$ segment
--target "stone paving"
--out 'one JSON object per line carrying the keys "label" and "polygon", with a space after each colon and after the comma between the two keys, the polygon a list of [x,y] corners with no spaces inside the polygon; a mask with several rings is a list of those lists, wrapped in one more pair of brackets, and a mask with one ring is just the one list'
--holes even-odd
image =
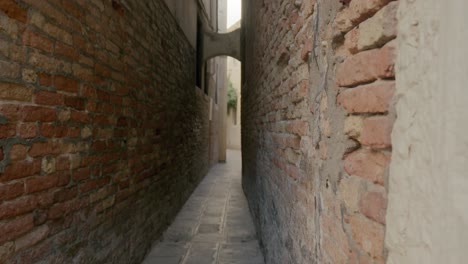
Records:
{"label": "stone paving", "polygon": [[157,242],[142,264],[264,264],[263,257],[260,250],[253,223],[248,208],[247,202],[241,187],[241,151],[228,150],[227,157],[227,163],[215,165],[194,192],[179,213],[174,221],[164,234],[162,240]]}

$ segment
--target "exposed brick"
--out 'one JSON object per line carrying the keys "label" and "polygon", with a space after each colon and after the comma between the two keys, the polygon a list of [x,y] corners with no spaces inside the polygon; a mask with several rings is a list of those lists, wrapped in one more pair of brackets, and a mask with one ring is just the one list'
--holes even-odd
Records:
{"label": "exposed brick", "polygon": [[52,86],[53,82],[53,76],[49,75],[51,74],[44,73],[40,73],[39,76],[39,82],[41,86]]}
{"label": "exposed brick", "polygon": [[359,29],[355,28],[354,28],[345,35],[344,48],[352,54],[354,54],[358,52],[358,47],[359,33],[360,33]]}
{"label": "exposed brick", "polygon": [[66,156],[59,156],[57,159],[57,169],[58,171],[65,170],[69,170],[71,166],[70,159],[68,155]]}
{"label": "exposed brick", "polygon": [[76,18],[80,19],[83,15],[83,12],[81,8],[75,3],[70,1],[62,1],[61,3],[63,8],[70,14]]}
{"label": "exposed brick", "polygon": [[90,180],[80,185],[80,192],[85,193],[99,188],[109,183],[110,179],[108,178],[101,178],[103,179]]}
{"label": "exposed brick", "polygon": [[3,174],[0,174],[0,182],[6,182],[12,180],[34,175],[39,173],[41,168],[40,161],[20,161],[22,162],[17,162],[6,166],[5,170]]}
{"label": "exposed brick", "polygon": [[37,106],[24,106],[22,110],[23,120],[27,122],[34,122],[38,121],[45,122],[50,122],[55,120],[56,118],[56,113],[54,109],[45,107]]}
{"label": "exposed brick", "polygon": [[90,177],[90,172],[89,168],[82,168],[75,170],[73,173],[73,180],[75,181],[79,181],[87,179]]}
{"label": "exposed brick", "polygon": [[395,82],[391,81],[379,81],[371,84],[359,86],[355,88],[344,90],[338,97],[338,103],[342,105],[348,113],[384,113],[388,111],[392,100],[395,88]]}
{"label": "exposed brick", "polygon": [[46,225],[42,225],[24,236],[19,238],[15,240],[15,250],[18,251],[24,248],[30,247],[36,244],[45,238],[46,238],[50,231],[48,226]]}
{"label": "exposed brick", "polygon": [[83,111],[77,111],[71,110],[70,114],[70,120],[75,123],[86,123],[90,122],[90,118],[88,113]]}
{"label": "exposed brick", "polygon": [[58,75],[56,76],[54,76],[54,81],[55,87],[59,90],[72,93],[76,93],[80,90],[79,89],[77,81],[64,76]]}
{"label": "exposed brick", "polygon": [[29,155],[33,157],[42,156],[50,154],[56,154],[60,153],[60,146],[55,142],[49,141],[51,142],[37,142],[32,145],[29,152]]}
{"label": "exposed brick", "polygon": [[30,212],[37,206],[36,197],[32,196],[23,196],[25,197],[21,197],[14,200],[4,202],[4,203],[0,204],[0,219],[6,219],[21,215]]}
{"label": "exposed brick", "polygon": [[351,214],[359,212],[359,204],[361,197],[360,197],[363,192],[363,186],[362,182],[360,178],[355,176],[346,176],[340,181],[338,191],[340,200],[342,200],[346,207],[347,212]]}
{"label": "exposed brick", "polygon": [[[120,248],[114,248],[109,241],[96,241],[100,235],[122,229],[121,237],[140,232],[150,223],[154,227],[146,230],[141,242],[127,246],[127,253],[140,261],[155,237],[160,236],[165,223],[173,219],[196,185],[218,159],[218,125],[221,108],[213,108],[212,119],[210,124],[205,95],[194,88],[195,76],[189,73],[195,69],[196,52],[162,2],[157,1],[148,5],[138,3],[130,9],[123,5],[115,13],[110,2],[71,0],[11,0],[0,1],[0,9],[7,1],[24,14],[23,24],[9,17],[0,15],[0,29],[2,36],[0,42],[0,82],[13,83],[28,89],[27,96],[7,99],[11,92],[0,91],[0,136],[4,153],[0,176],[0,263],[43,263],[102,262],[103,257],[128,263]],[[301,137],[284,133],[280,143],[300,154]],[[296,31],[302,28],[302,13],[293,17]],[[302,64],[298,82],[305,81],[309,69]],[[291,177],[300,178],[303,172],[296,167],[290,167]],[[154,18],[164,22],[161,30],[149,26]],[[298,86],[294,90],[300,103],[306,91]],[[166,106],[165,98],[175,98],[170,111],[163,111]],[[103,244],[101,254],[93,254],[95,241]],[[99,148],[91,148],[92,142],[99,139],[107,142]],[[189,173],[179,173],[178,164],[186,164],[183,169]],[[209,91],[214,91],[215,82],[207,82]],[[215,70],[215,61],[209,61],[207,67]],[[156,188],[155,181],[160,181],[162,175],[165,180]],[[30,217],[24,222],[18,221],[26,216]],[[14,93],[19,93],[23,89],[15,89]],[[281,133],[286,132],[286,123]]]}
{"label": "exposed brick", "polygon": [[68,171],[57,172],[58,178],[57,186],[59,187],[63,187],[66,186],[70,183],[71,179],[71,173]]}
{"label": "exposed brick", "polygon": [[2,71],[0,71],[0,78],[17,79],[20,77],[20,66],[19,64],[14,62],[2,61],[0,59],[0,69],[1,67]]}
{"label": "exposed brick", "polygon": [[40,127],[40,135],[44,136],[49,138],[54,137],[55,133],[55,125],[51,123],[42,123]]}
{"label": "exposed brick", "polygon": [[363,128],[363,117],[359,116],[348,116],[345,120],[344,132],[347,135],[351,138],[358,139],[360,136],[362,132]]}
{"label": "exposed brick", "polygon": [[382,224],[385,224],[385,220],[387,204],[387,201],[385,193],[379,192],[368,192],[360,199],[359,205],[361,213],[369,218]]}
{"label": "exposed brick", "polygon": [[1,185],[0,186],[0,200],[5,201],[7,201],[15,198],[23,194],[24,192],[24,183],[22,182],[14,182],[16,183],[12,183]]}
{"label": "exposed brick", "polygon": [[383,185],[385,181],[385,173],[387,169],[390,159],[389,155],[380,152],[363,149],[361,149],[350,154],[345,158],[344,163],[344,168],[348,174],[358,176],[368,180],[372,182],[377,183]]}
{"label": "exposed brick", "polygon": [[295,134],[301,136],[306,135],[308,131],[308,123],[305,121],[298,120],[296,121],[292,121],[289,123],[288,124],[286,130],[290,133]]}
{"label": "exposed brick", "polygon": [[27,28],[23,34],[23,35],[22,39],[24,44],[50,53],[53,51],[53,42],[49,39],[42,35]]}
{"label": "exposed brick", "polygon": [[25,82],[34,84],[35,83],[37,82],[37,75],[35,71],[31,69],[23,69],[22,74],[22,78]]}
{"label": "exposed brick", "polygon": [[0,2],[0,10],[4,12],[7,16],[11,18],[19,21],[25,23],[27,20],[27,10],[22,8],[16,1],[12,0],[3,0],[1,1]]}
{"label": "exposed brick", "polygon": [[396,16],[398,7],[398,2],[391,2],[374,15],[373,17],[365,21],[359,25],[359,29],[358,48],[360,50],[370,49],[379,47],[386,43],[390,40],[396,38],[397,28],[397,20]]}
{"label": "exposed brick", "polygon": [[28,61],[29,65],[43,71],[53,72],[54,73],[58,71],[59,69],[62,70],[63,66],[64,65],[59,65],[59,61],[54,58],[41,53],[37,51],[31,51],[29,54]]}
{"label": "exposed brick", "polygon": [[27,157],[27,155],[29,148],[28,146],[21,144],[16,144],[14,145],[13,145],[10,151],[10,158],[12,161],[23,160]]}
{"label": "exposed brick", "polygon": [[5,100],[22,101],[31,102],[32,100],[33,89],[25,86],[12,83],[0,83],[0,99]]}
{"label": "exposed brick", "polygon": [[22,123],[18,125],[18,135],[22,138],[33,138],[37,136],[38,132],[37,124],[35,123]]}
{"label": "exposed brick", "polygon": [[0,107],[0,114],[6,118],[7,118],[9,122],[14,122],[18,120],[21,114],[20,110],[21,108],[21,106],[20,105],[10,104],[1,104]]}
{"label": "exposed brick", "polygon": [[[10,53],[9,58],[14,61],[18,63],[25,63],[27,60],[28,49],[25,47],[18,45],[11,45],[10,48]],[[13,63],[9,63],[13,65],[15,64]]]}
{"label": "exposed brick", "polygon": [[14,254],[15,250],[14,242],[8,242],[1,245],[3,243],[0,243],[0,263],[6,263],[7,260]]}
{"label": "exposed brick", "polygon": [[75,200],[66,201],[62,203],[57,203],[52,206],[49,210],[48,218],[51,219],[56,219],[61,218],[65,216],[71,212],[75,211],[80,208],[80,201],[75,199]]}
{"label": "exposed brick", "polygon": [[29,18],[29,22],[33,25],[34,25],[39,28],[43,28],[43,27],[45,23],[45,18],[41,12],[35,10],[31,10],[31,14]]}
{"label": "exposed brick", "polygon": [[47,156],[42,158],[41,166],[41,170],[45,173],[47,174],[51,174],[51,173],[55,172],[56,168],[56,159],[53,157]]}
{"label": "exposed brick", "polygon": [[28,193],[33,193],[53,188],[53,187],[57,186],[58,180],[58,176],[57,174],[53,174],[51,175],[34,177],[32,178],[28,178],[25,182],[25,186],[27,194]]}
{"label": "exposed brick", "polygon": [[78,192],[78,188],[76,186],[74,187],[69,188],[58,190],[60,191],[55,192],[54,197],[54,201],[57,202],[62,202],[70,200],[76,197],[77,197]]}
{"label": "exposed brick", "polygon": [[33,229],[34,225],[33,222],[33,216],[30,214],[23,216],[7,221],[0,222],[0,232],[3,236],[0,236],[0,244],[4,243],[4,242],[12,240],[28,232]]}
{"label": "exposed brick", "polygon": [[361,250],[372,258],[377,261],[383,261],[384,239],[384,229],[383,225],[379,224],[359,215],[355,215],[350,217],[349,221],[352,231],[352,235],[354,239],[357,243]]}
{"label": "exposed brick", "polygon": [[65,105],[75,109],[78,110],[84,110],[85,108],[85,99],[83,98],[67,96],[66,98],[65,96]]}
{"label": "exposed brick", "polygon": [[[69,45],[73,44],[72,43],[72,35],[63,29],[54,25],[55,24],[48,23],[46,22],[42,28],[44,32],[45,32],[52,37]],[[66,21],[68,21],[68,19],[63,20]]]}
{"label": "exposed brick", "polygon": [[67,45],[63,43],[57,42],[55,48],[55,54],[67,57],[68,58],[74,60],[78,60],[79,54],[76,49],[72,46]]}
{"label": "exposed brick", "polygon": [[110,77],[112,72],[110,68],[102,64],[98,63],[95,64],[95,69],[96,73],[97,73],[105,77]]}
{"label": "exposed brick", "polygon": [[43,91],[39,91],[35,93],[34,97],[34,101],[36,104],[45,105],[49,105],[53,106],[58,105],[63,105],[64,101],[64,96],[55,92]]}
{"label": "exposed brick", "polygon": [[71,110],[69,109],[62,109],[64,110],[60,110],[58,116],[58,120],[62,122],[66,122],[70,120],[71,116]]}
{"label": "exposed brick", "polygon": [[359,140],[363,145],[370,146],[374,148],[387,148],[391,146],[391,134],[393,126],[394,119],[388,116],[374,116],[376,117],[371,117],[364,119],[363,125],[363,129],[362,134]]}
{"label": "exposed brick", "polygon": [[378,11],[384,6],[388,3],[394,0],[352,0],[348,7],[339,12],[334,22],[336,29],[342,32],[347,32],[360,23],[370,17]]}
{"label": "exposed brick", "polygon": [[376,80],[380,78],[390,78],[394,77],[394,61],[395,57],[394,50],[395,42],[392,41],[380,49],[369,50],[361,52],[347,59],[341,64],[338,66],[337,73],[337,82],[339,86],[352,86]]}
{"label": "exposed brick", "polygon": [[9,124],[5,125],[0,125],[0,138],[6,138],[14,136],[16,133],[16,126],[12,124]]}

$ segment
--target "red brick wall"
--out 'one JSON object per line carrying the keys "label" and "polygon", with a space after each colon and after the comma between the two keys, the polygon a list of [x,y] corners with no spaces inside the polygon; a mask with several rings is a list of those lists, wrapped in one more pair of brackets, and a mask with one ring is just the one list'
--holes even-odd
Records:
{"label": "red brick wall", "polygon": [[391,147],[390,134],[394,118],[392,102],[394,86],[394,39],[396,35],[396,2],[389,0],[368,0],[334,1],[313,0],[291,1],[244,1],[245,48],[242,123],[244,186],[260,236],[267,263],[382,263],[385,259],[384,241],[387,173]]}
{"label": "red brick wall", "polygon": [[174,216],[209,167],[208,142],[209,138],[208,101],[200,89],[195,88],[195,52],[161,0],[128,2],[124,5],[118,1],[50,0],[1,0],[0,8],[0,263],[140,263],[146,251]]}

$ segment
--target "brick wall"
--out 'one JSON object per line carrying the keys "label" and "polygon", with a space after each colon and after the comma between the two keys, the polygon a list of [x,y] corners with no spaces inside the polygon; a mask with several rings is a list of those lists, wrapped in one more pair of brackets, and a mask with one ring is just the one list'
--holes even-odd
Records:
{"label": "brick wall", "polygon": [[244,1],[245,48],[242,117],[242,135],[244,187],[260,236],[267,263],[383,263],[386,255],[384,247],[387,172],[391,149],[390,134],[394,118],[392,101],[394,88],[394,42],[396,27],[395,15],[397,3],[390,0],[369,0],[333,1],[315,0],[275,1]]}
{"label": "brick wall", "polygon": [[[209,167],[209,100],[200,89],[195,88],[195,52],[161,0],[143,1],[126,1],[125,5],[118,1],[46,0],[1,0],[0,6],[0,263],[139,263],[152,243],[172,219]],[[216,133],[211,132],[212,145],[217,144]]]}

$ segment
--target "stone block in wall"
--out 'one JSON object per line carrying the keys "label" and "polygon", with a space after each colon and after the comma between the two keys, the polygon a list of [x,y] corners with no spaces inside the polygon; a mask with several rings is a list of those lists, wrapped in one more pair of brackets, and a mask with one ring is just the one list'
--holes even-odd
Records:
{"label": "stone block in wall", "polygon": [[352,236],[354,240],[357,244],[361,250],[365,254],[370,258],[379,263],[383,261],[384,239],[384,226],[369,219],[361,215],[357,214],[350,217],[349,220],[352,232]]}
{"label": "stone block in wall", "polygon": [[353,86],[374,81],[378,79],[392,78],[395,74],[394,71],[395,49],[396,41],[391,41],[381,48],[361,52],[346,59],[343,63],[338,66],[336,77],[338,86]]}
{"label": "stone block in wall", "polygon": [[365,50],[379,47],[383,45],[392,39],[396,38],[397,28],[397,20],[396,16],[398,7],[398,2],[391,2],[380,10],[374,16],[363,22],[359,26],[359,35],[357,45],[358,50]]}
{"label": "stone block in wall", "polygon": [[360,143],[364,145],[369,146],[373,148],[389,148],[391,145],[391,132],[393,127],[394,119],[388,116],[373,116],[365,119],[363,123],[363,128],[361,136],[359,139]]}
{"label": "stone block in wall", "polygon": [[359,211],[359,203],[361,199],[361,194],[363,191],[363,186],[362,181],[359,177],[353,176],[346,176],[340,181],[338,191],[339,197],[343,202],[346,206],[347,212],[350,213],[354,213]]}
{"label": "stone block in wall", "polygon": [[351,138],[358,139],[360,136],[362,132],[363,126],[363,119],[365,119],[361,116],[349,116],[345,119],[344,130],[345,134],[349,136]]}
{"label": "stone block in wall", "polygon": [[364,194],[360,200],[359,204],[360,212],[367,217],[379,223],[385,224],[385,220],[387,204],[387,199],[386,195],[385,190],[380,191],[371,191]]}
{"label": "stone block in wall", "polygon": [[344,167],[346,172],[350,175],[358,176],[377,184],[383,185],[385,181],[384,180],[385,173],[390,161],[390,156],[386,154],[379,152],[366,149],[360,149],[350,154],[345,158],[344,163]]}
{"label": "stone block in wall", "polygon": [[379,81],[374,83],[365,85],[359,86],[355,88],[347,89],[341,93],[339,95],[337,99],[339,104],[343,106],[345,110],[349,113],[383,113],[389,110],[391,100],[392,100],[395,88],[395,81]]}
{"label": "stone block in wall", "polygon": [[344,46],[345,50],[346,50],[352,54],[354,54],[358,52],[358,47],[359,33],[359,29],[357,28],[355,28],[350,31],[344,36]]}
{"label": "stone block in wall", "polygon": [[27,102],[31,102],[32,100],[33,89],[30,87],[25,86],[12,83],[0,83],[0,100],[10,100]]}
{"label": "stone block in wall", "polygon": [[334,23],[336,30],[345,33],[349,31],[356,26],[361,22],[365,20],[374,14],[387,4],[393,0],[354,0],[350,2],[349,7],[346,7],[338,13],[335,19]]}

